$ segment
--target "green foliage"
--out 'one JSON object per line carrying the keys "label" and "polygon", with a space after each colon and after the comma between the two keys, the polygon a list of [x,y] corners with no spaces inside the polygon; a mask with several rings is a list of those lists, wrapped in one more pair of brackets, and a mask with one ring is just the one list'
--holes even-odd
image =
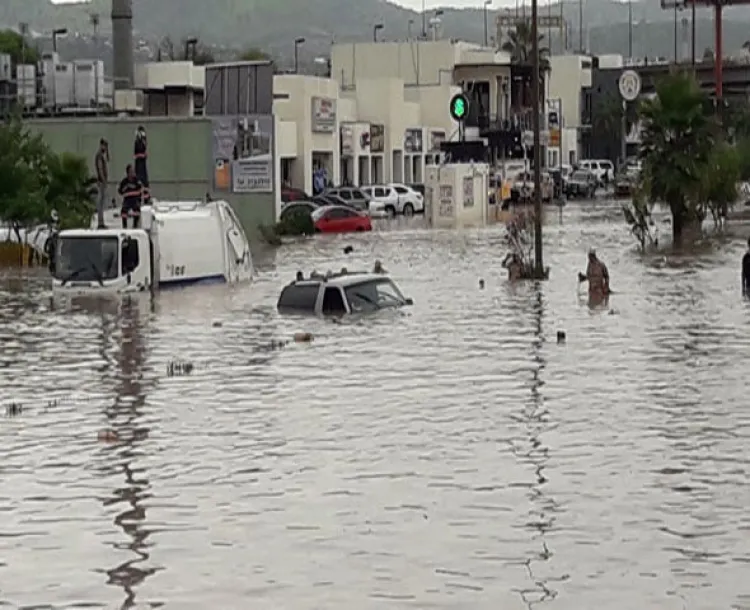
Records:
{"label": "green foliage", "polygon": [[645,250],[647,246],[656,245],[656,239],[651,232],[653,221],[651,217],[651,212],[648,200],[645,194],[648,188],[638,184],[634,189],[631,203],[622,205],[622,210],[626,221],[630,228],[631,232],[638,241],[642,250]]}
{"label": "green foliage", "polygon": [[707,110],[710,106],[692,75],[684,72],[677,72],[666,77],[657,85],[655,98],[642,102],[638,115],[642,123],[640,158],[642,162],[641,190],[649,203],[664,203],[669,206],[673,219],[673,237],[675,244],[680,244],[685,231],[699,229],[706,212],[707,198],[711,199],[707,181],[714,183],[705,176],[715,170],[715,151],[720,133],[715,119]]}
{"label": "green foliage", "polygon": [[314,223],[310,215],[304,211],[300,210],[299,212],[285,216],[281,222],[277,223],[271,227],[263,226],[259,227],[261,235],[268,244],[277,246],[282,244],[282,237],[297,237],[313,235],[315,231]]}
{"label": "green foliage", "polygon": [[23,63],[36,63],[39,59],[39,50],[27,40],[20,34],[11,30],[4,30],[0,32],[0,54],[6,54],[10,55],[14,64]]}
{"label": "green foliage", "polygon": [[239,55],[238,59],[241,61],[259,61],[270,60],[271,58],[267,53],[258,48],[254,47],[250,47],[245,50]]}
{"label": "green foliage", "polygon": [[706,168],[702,175],[698,199],[711,213],[714,223],[718,226],[723,218],[726,218],[728,210],[735,204],[738,196],[737,185],[740,180],[740,161],[736,147],[724,142],[719,142],[713,149],[708,159]]}
{"label": "green foliage", "polygon": [[750,180],[750,137],[743,137],[736,142],[736,149],[738,160],[740,179],[746,181]]}
{"label": "green foliage", "polygon": [[[517,64],[531,65],[533,61],[533,37],[530,22],[520,22],[514,29],[509,31],[507,40],[500,46],[501,50],[509,53],[513,62]],[[538,35],[539,47],[540,69],[545,70],[549,69],[549,48],[543,45],[544,35]]]}
{"label": "green foliage", "polygon": [[0,223],[8,224],[20,235],[20,230],[41,224],[49,224],[55,214],[62,227],[87,225],[95,208],[92,196],[94,181],[90,177],[85,160],[70,154],[58,155],[52,152],[40,136],[27,130],[19,119],[14,118],[0,126]]}
{"label": "green foliage", "polygon": [[213,53],[210,48],[199,40],[191,44],[188,38],[183,38],[180,43],[175,43],[171,37],[167,36],[160,41],[158,51],[160,61],[193,61],[195,65],[201,66],[215,63],[215,58]]}

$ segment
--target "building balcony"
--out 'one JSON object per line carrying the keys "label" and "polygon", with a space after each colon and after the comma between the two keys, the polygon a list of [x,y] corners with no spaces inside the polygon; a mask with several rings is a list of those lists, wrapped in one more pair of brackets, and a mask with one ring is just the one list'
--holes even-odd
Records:
{"label": "building balcony", "polygon": [[[519,133],[533,130],[533,109],[529,108],[522,108],[524,109],[512,110],[506,115],[504,114],[499,116],[486,113],[467,117],[466,126],[479,128],[480,134],[484,135],[495,132]],[[540,128],[545,129],[546,120],[543,113],[540,113]],[[470,123],[469,119],[474,119]]]}

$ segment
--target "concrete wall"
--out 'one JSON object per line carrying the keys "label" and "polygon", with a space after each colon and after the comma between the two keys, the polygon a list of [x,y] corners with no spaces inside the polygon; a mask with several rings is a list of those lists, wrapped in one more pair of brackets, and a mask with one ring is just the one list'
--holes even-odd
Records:
{"label": "concrete wall", "polygon": [[[65,119],[47,119],[28,121],[29,127],[42,135],[51,148],[57,152],[67,152],[80,155],[87,159],[94,175],[94,160],[101,138],[106,138],[110,145],[110,172],[111,192],[114,197],[117,185],[124,175],[126,165],[132,162],[135,130],[140,125],[144,126],[148,134],[149,148],[148,168],[152,194],[159,199],[201,199],[212,190],[213,176],[211,120],[202,118],[107,118]],[[250,238],[256,235],[258,224],[273,224],[278,213],[274,194],[240,194],[212,193],[214,197],[228,200],[232,205]]]}

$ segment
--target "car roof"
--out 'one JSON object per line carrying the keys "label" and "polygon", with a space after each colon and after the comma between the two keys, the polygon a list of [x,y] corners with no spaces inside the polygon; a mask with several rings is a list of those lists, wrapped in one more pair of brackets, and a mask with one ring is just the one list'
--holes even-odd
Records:
{"label": "car roof", "polygon": [[377,281],[390,280],[389,276],[383,274],[379,274],[368,272],[347,271],[346,273],[338,273],[322,278],[308,278],[291,282],[288,286],[307,286],[324,284],[327,285],[341,287],[345,288],[351,286],[372,281]]}

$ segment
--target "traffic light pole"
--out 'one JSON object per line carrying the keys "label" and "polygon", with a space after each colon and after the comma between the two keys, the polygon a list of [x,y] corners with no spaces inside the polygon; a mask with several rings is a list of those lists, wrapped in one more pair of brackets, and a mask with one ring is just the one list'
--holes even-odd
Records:
{"label": "traffic light pole", "polygon": [[533,277],[540,280],[546,278],[543,264],[542,215],[541,169],[540,105],[540,68],[538,22],[538,0],[532,0],[531,30],[533,63],[532,77],[533,115],[534,198],[534,245],[535,261]]}

